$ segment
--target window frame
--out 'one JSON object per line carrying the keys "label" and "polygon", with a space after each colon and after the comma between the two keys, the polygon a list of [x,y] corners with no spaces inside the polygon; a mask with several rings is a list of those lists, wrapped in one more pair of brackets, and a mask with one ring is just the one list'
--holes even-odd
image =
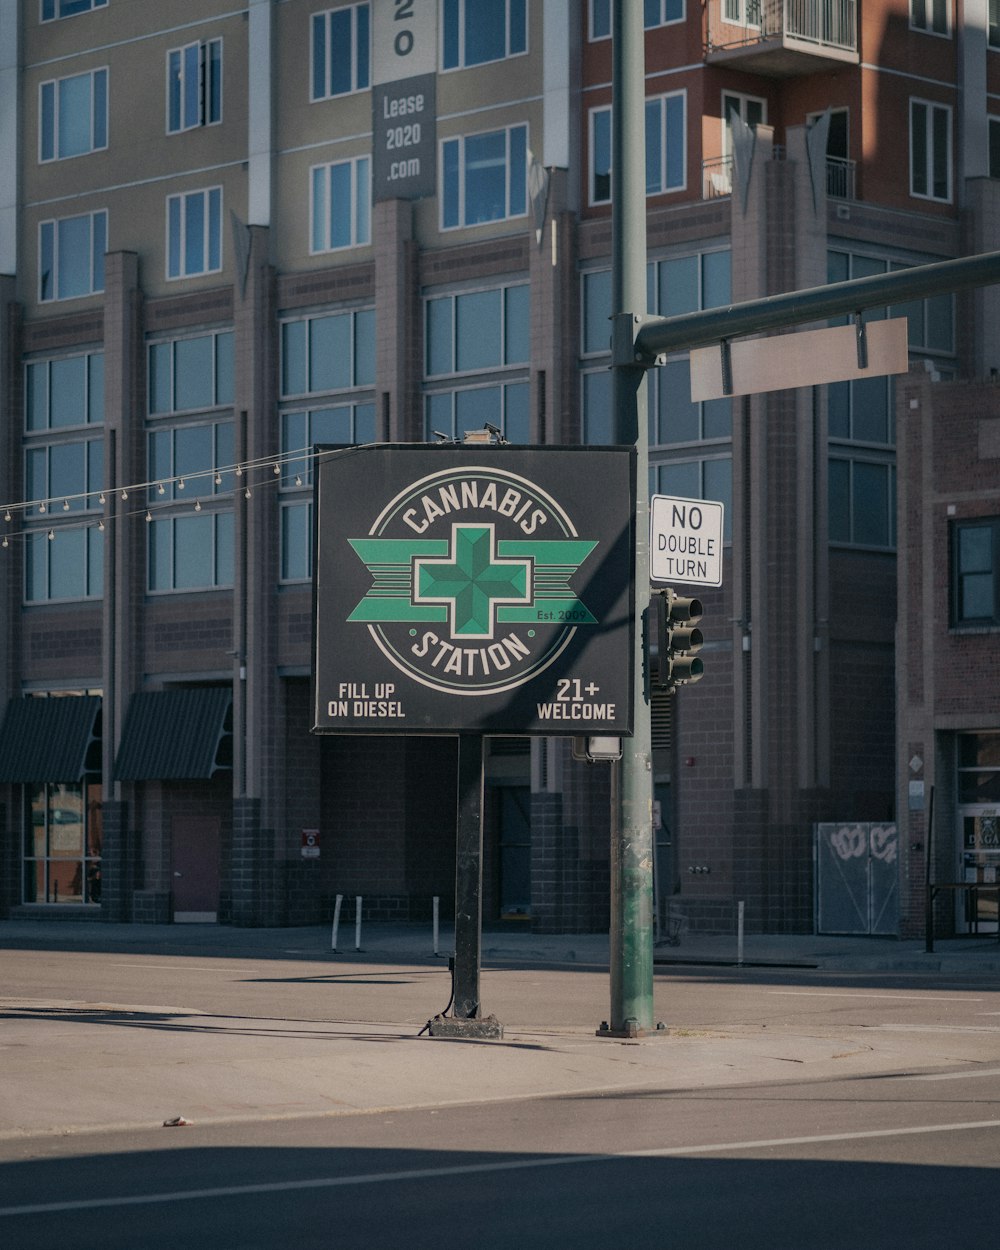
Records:
{"label": "window frame", "polygon": [[[234,394],[221,394],[220,379],[229,378],[235,388],[235,330],[226,326],[194,333],[164,337],[148,338],[145,343],[146,353],[146,419],[154,422],[182,415],[233,407]],[[203,339],[210,339],[212,360],[211,401],[188,408],[177,408],[177,346],[181,343],[192,343]],[[169,348],[169,407],[154,408],[153,392],[156,370],[153,364],[153,353],[164,348]],[[228,338],[230,345],[229,372],[220,367],[220,341]]]}
{"label": "window frame", "polygon": [[[371,7],[369,3],[363,2],[312,13],[310,24],[309,101],[313,103],[338,99],[370,89],[372,77],[372,54]],[[350,85],[342,90],[332,90],[333,72],[332,50],[336,43],[331,34],[334,18],[346,13],[350,15],[351,36],[349,41],[350,55],[349,73]],[[317,91],[318,72],[317,57],[322,54],[322,89]],[[317,46],[317,32],[321,23],[323,30],[323,46],[321,51]],[[363,65],[359,43],[364,34],[366,42]],[[362,28],[362,10],[364,15]]]}
{"label": "window frame", "polygon": [[[527,54],[529,50],[529,31],[528,0],[502,0],[505,9],[504,20],[503,52],[499,55],[491,55],[480,60],[468,61],[467,56],[468,38],[467,34],[469,11],[482,0],[442,0],[440,11],[439,63],[443,74],[488,64],[493,64]],[[514,22],[520,13],[520,29],[517,33],[523,46],[515,47]],[[457,21],[457,28],[452,32],[449,25],[452,20]],[[450,60],[454,43],[454,61]]]}
{"label": "window frame", "polygon": [[[933,36],[938,38],[951,39],[953,23],[951,5],[948,0],[923,0],[909,0],[909,27],[912,31]],[[935,24],[938,17],[934,10],[939,7],[943,11],[944,29],[937,29]],[[918,9],[923,9],[922,14],[918,13]]]}
{"label": "window frame", "polygon": [[[49,303],[72,299],[87,298],[104,293],[104,257],[108,250],[109,213],[107,209],[98,209],[61,218],[46,218],[38,222],[38,291],[40,303]],[[62,292],[64,270],[59,254],[63,246],[60,236],[60,228],[75,222],[88,222],[90,261],[89,288],[82,291]],[[51,264],[47,270],[45,264],[47,251],[51,257]],[[54,293],[46,294],[46,280]],[[102,251],[99,246],[102,237],[104,246]],[[51,237],[46,244],[46,233]],[[101,229],[96,229],[100,221]]]}
{"label": "window frame", "polygon": [[[317,256],[371,245],[372,205],[371,158],[367,154],[311,166],[309,172],[309,239],[310,255]],[[350,170],[349,242],[317,247],[318,231],[322,225],[324,239],[328,241],[332,236],[334,198],[332,185],[333,171],[345,168]],[[319,189],[316,182],[321,174],[325,176],[325,185],[322,190],[322,206],[318,204]],[[316,222],[320,206],[326,220],[322,223]]]}
{"label": "window frame", "polygon": [[[166,281],[171,282],[222,273],[224,266],[224,255],[222,241],[224,207],[223,188],[218,185],[167,195],[165,204],[166,252]],[[188,270],[188,227],[189,205],[200,197],[203,203],[202,238],[200,248],[204,264],[202,268]],[[178,205],[177,214],[178,231],[176,257],[174,247],[174,228],[173,205]]]}
{"label": "window frame", "polygon": [[[596,42],[611,38],[611,0],[588,0],[587,32],[588,42]],[[660,19],[648,24],[646,18],[649,6],[648,0],[644,0],[644,30],[659,29],[663,27],[683,23],[686,19],[687,0],[651,0],[659,6]],[[681,10],[680,16],[663,18],[663,14],[670,3],[679,3]]]}
{"label": "window frame", "polygon": [[[952,106],[918,97],[909,97],[909,193],[911,197],[939,204],[953,203],[954,189],[953,154],[954,150],[954,111]],[[935,170],[938,163],[934,118],[939,113],[946,117],[944,161],[947,179],[947,190],[945,196],[934,194]],[[923,152],[925,191],[917,189],[917,166],[914,159],[916,151],[918,136],[916,132],[915,113],[919,108],[925,111]]]}
{"label": "window frame", "polygon": [[[646,97],[644,107],[645,132],[644,136],[646,197],[676,194],[687,190],[687,165],[688,153],[687,130],[687,90],[683,88],[674,91]],[[649,123],[651,106],[656,106],[657,113],[658,157],[660,173],[659,185],[652,187],[650,182],[649,161],[650,128]],[[678,137],[680,142],[680,158],[681,180],[676,183],[667,183],[668,172]],[[681,106],[679,135],[670,133],[671,103],[679,100]]]}
{"label": "window frame", "polygon": [[[107,7],[108,0],[41,0],[40,9],[40,23],[44,24],[81,15],[100,7]],[[63,6],[68,3],[73,3],[80,6],[73,11],[66,13],[61,11]],[[46,15],[49,9],[51,13]]]}
{"label": "window frame", "polygon": [[[108,134],[110,121],[109,106],[109,67],[101,66],[82,73],[46,80],[39,84],[39,98],[38,164],[46,164],[75,159],[108,149],[109,143]],[[59,97],[61,85],[87,78],[91,79],[89,94],[90,118],[90,145],[81,151],[64,153],[57,151],[62,126],[61,121],[62,102]],[[52,95],[51,104],[46,104],[46,92]],[[100,91],[97,86],[99,77],[103,80]],[[98,102],[103,94],[103,103]],[[51,123],[51,134],[47,132]]]}
{"label": "window frame", "polygon": [[[68,512],[92,512],[101,510],[100,496],[103,486],[104,462],[104,437],[102,432],[86,437],[33,439],[24,443],[22,450],[25,491],[32,499],[43,501],[37,510],[26,506],[24,516],[33,520],[43,517],[62,517]],[[80,448],[82,457],[82,469],[80,481],[74,484],[79,488],[71,491],[54,491],[52,479],[53,465],[53,452],[61,448]],[[40,494],[34,490],[35,472],[32,465],[36,457],[44,457],[45,488]]]}
{"label": "window frame", "polygon": [[987,46],[989,50],[1000,50],[1000,0],[988,0],[988,18],[987,22],[988,30]]}
{"label": "window frame", "polygon": [[[209,39],[194,41],[168,50],[166,54],[166,134],[171,135],[182,134],[195,129],[222,124],[223,116],[223,37],[214,37]],[[198,49],[197,66],[198,79],[196,90],[198,118],[192,122],[186,119],[186,77],[188,71],[185,56],[191,49]],[[176,108],[178,123],[173,125],[175,106],[175,77],[171,62],[174,57],[179,58],[176,85]],[[217,60],[213,59],[212,50],[218,48]],[[214,106],[217,97],[217,110]]]}
{"label": "window frame", "polygon": [[[949,523],[949,561],[950,581],[949,623],[952,630],[965,631],[988,630],[1000,628],[1000,516],[954,518]],[[963,610],[963,577],[982,574],[987,570],[973,570],[963,573],[961,565],[961,533],[966,530],[988,530],[990,534],[990,552],[991,558],[989,572],[992,582],[993,611],[990,616],[967,616]]]}
{"label": "window frame", "polygon": [[[200,593],[232,589],[234,582],[235,529],[233,507],[219,507],[212,506],[193,513],[191,509],[173,510],[151,519],[148,526],[146,593],[151,596],[171,594]],[[206,583],[177,585],[178,566],[177,561],[179,525],[189,523],[199,529],[207,529],[210,523],[211,579]],[[159,572],[154,550],[160,526],[166,526],[169,539],[169,585],[154,584],[154,578]],[[221,532],[228,526],[229,534]],[[228,542],[228,552],[223,549]]]}
{"label": "window frame", "polygon": [[[360,324],[359,317],[372,318],[370,340],[374,343],[376,308],[371,303],[363,306],[325,310],[297,316],[285,316],[279,322],[279,357],[278,392],[281,403],[298,403],[306,398],[312,399],[318,396],[339,396],[356,391],[372,391],[374,386],[374,347],[370,359],[363,362],[371,372],[362,374],[359,347],[368,326]],[[343,317],[350,319],[350,381],[342,386],[313,386],[312,347],[311,323]],[[302,370],[305,390],[286,389],[286,380],[289,374],[286,358],[289,331],[295,326],[302,326]],[[320,407],[318,403],[309,407]]]}
{"label": "window frame", "polygon": [[[104,350],[100,349],[23,360],[24,407],[23,434],[26,439],[49,435],[56,431],[80,431],[103,425],[104,373]],[[52,424],[52,381],[53,365],[74,360],[84,360],[84,380],[82,393],[84,420],[69,424]],[[45,373],[44,391],[45,421],[40,424],[32,421],[34,387],[31,380],[32,372],[44,368]],[[98,416],[93,415],[96,406],[98,381],[100,388],[100,412]]]}
{"label": "window frame", "polygon": [[[104,548],[102,531],[92,523],[83,525],[77,520],[71,523],[62,523],[46,516],[44,522],[26,528],[24,532],[25,547],[23,579],[23,601],[25,605],[48,603],[62,603],[100,600],[103,596]],[[71,560],[73,567],[80,570],[84,585],[82,593],[64,594],[54,593],[52,584],[53,570],[52,556],[61,542],[72,536],[82,541],[82,553],[77,553]],[[44,594],[34,594],[29,592],[44,580]],[[37,553],[43,553],[39,567]]]}
{"label": "window frame", "polygon": [[[588,113],[588,206],[592,207],[610,204],[612,200],[612,147],[613,143],[612,104],[592,107]],[[602,126],[606,125],[607,129],[606,143],[607,153],[606,169],[598,169],[598,141],[597,128],[599,119]],[[607,179],[607,197],[597,197],[597,178]],[[600,141],[602,149],[605,143],[603,134]],[[601,165],[605,163],[602,156]]]}
{"label": "window frame", "polygon": [[[442,233],[462,229],[470,229],[499,222],[518,220],[528,216],[530,209],[530,198],[528,192],[528,152],[530,148],[528,122],[522,122],[487,131],[479,131],[439,139],[439,228]],[[481,218],[474,221],[467,221],[469,169],[467,146],[470,141],[488,138],[503,134],[505,144],[504,167],[504,211],[501,215]],[[449,150],[453,146],[457,154],[456,175],[457,185],[454,191],[458,220],[450,225],[446,219],[450,210],[449,173]],[[516,155],[512,154],[514,132],[523,132],[524,165],[519,188],[514,188]],[[512,211],[515,199],[523,200],[523,208]]]}

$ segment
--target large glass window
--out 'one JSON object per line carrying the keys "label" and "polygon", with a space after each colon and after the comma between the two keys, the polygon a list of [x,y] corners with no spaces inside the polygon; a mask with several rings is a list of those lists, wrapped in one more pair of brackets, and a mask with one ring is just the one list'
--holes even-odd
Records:
{"label": "large glass window", "polygon": [[[683,21],[685,16],[685,0],[643,0],[644,28],[648,29]],[[611,34],[611,0],[590,0],[589,36],[591,40],[609,38]]]}
{"label": "large glass window", "polygon": [[312,574],[312,447],[317,444],[340,445],[372,443],[375,439],[375,407],[373,401],[282,413],[281,438],[282,460],[281,485],[282,493],[281,518],[281,577],[283,581],[307,580]]}
{"label": "large glass window", "polygon": [[103,589],[103,535],[97,526],[66,526],[55,520],[47,528],[33,528],[25,533],[25,601],[29,603],[101,598]]}
{"label": "large glass window", "polygon": [[[208,589],[233,585],[233,516],[231,510],[235,471],[234,435],[232,418],[191,420],[190,414],[233,404],[233,332],[217,331],[183,338],[151,342],[148,346],[148,414],[151,419],[147,445],[147,510],[148,534],[147,557],[148,588],[150,592]],[[184,421],[169,424],[163,419],[186,413]]]}
{"label": "large glass window", "polygon": [[107,246],[108,215],[106,209],[94,212],[55,220],[42,221],[39,226],[39,297],[42,302],[80,297],[104,292],[104,258]]}
{"label": "large glass window", "polygon": [[953,626],[995,626],[1000,624],[1000,517],[953,522],[951,529],[951,561],[952,575],[951,618]]}
{"label": "large glass window", "polygon": [[[683,190],[686,184],[686,92],[681,91],[648,99],[645,104],[645,161],[646,195],[653,195]],[[610,106],[601,106],[590,111],[590,163],[589,202],[594,205],[611,201],[612,136],[612,111]]]}
{"label": "large glass window", "polygon": [[370,182],[370,161],[366,156],[350,160],[317,166],[311,169],[311,250],[314,254],[367,244],[371,241]]}
{"label": "large glass window", "polygon": [[1000,179],[1000,117],[992,116],[988,120],[988,170],[990,178]]}
{"label": "large glass window", "polygon": [[108,72],[103,68],[86,73],[43,83],[40,89],[40,161],[45,162],[73,157],[108,147]]}
{"label": "large glass window", "polygon": [[67,17],[86,12],[93,9],[106,6],[109,0],[42,0],[41,20],[45,22]]}
{"label": "large glass window", "polygon": [[312,75],[311,98],[316,101],[367,89],[370,83],[370,6],[366,3],[348,6],[312,15]]}
{"label": "large glass window", "polygon": [[371,308],[340,313],[324,314],[283,322],[281,329],[281,393],[283,397],[317,394],[371,385],[374,381],[375,355],[375,313]]}
{"label": "large glass window", "polygon": [[32,432],[101,423],[103,419],[104,389],[104,357],[102,352],[27,362],[25,368],[25,431]]}
{"label": "large glass window", "polygon": [[24,484],[26,498],[34,505],[25,509],[25,601],[30,602],[92,598],[102,595],[102,538],[96,526],[89,528],[74,523],[74,515],[99,509],[103,478],[103,438],[82,438],[72,433],[103,422],[103,353],[97,352],[25,363]]}
{"label": "large glass window", "polygon": [[233,583],[233,516],[231,512],[211,512],[204,510],[186,514],[152,519],[149,524],[150,532],[148,570],[150,592],[200,590],[230,587]]}
{"label": "large glass window", "polygon": [[151,416],[226,406],[233,404],[234,370],[234,337],[232,331],[219,331],[188,338],[151,342],[148,347],[148,411]]}
{"label": "large glass window", "polygon": [[950,107],[918,99],[910,99],[910,194],[915,197],[950,203],[952,197],[951,180],[952,111]]}
{"label": "large glass window", "polygon": [[25,448],[25,486],[30,501],[38,501],[37,505],[26,510],[27,517],[96,509],[100,507],[99,498],[103,483],[103,438],[37,443],[33,441]]}
{"label": "large glass window", "polygon": [[988,9],[988,43],[990,48],[1000,48],[1000,0],[989,0]]}
{"label": "large glass window", "polygon": [[167,277],[171,280],[222,271],[221,233],[222,229],[222,188],[213,188],[169,196],[167,200]]}
{"label": "large glass window", "polygon": [[148,434],[149,501],[153,503],[192,499],[199,500],[203,497],[229,493],[234,489],[234,445],[233,422],[227,421],[206,424],[193,424],[153,430]]}
{"label": "large glass window", "polygon": [[176,133],[201,126],[220,123],[222,115],[222,38],[195,42],[167,52],[167,133]]}
{"label": "large glass window", "polygon": [[445,140],[442,145],[442,183],[441,202],[442,228],[449,229],[522,216],[527,212],[527,126],[519,125],[500,130]]}
{"label": "large glass window", "polygon": [[442,64],[445,70],[491,62],[524,53],[527,45],[527,0],[443,0]]}
{"label": "large glass window", "polygon": [[375,369],[375,310],[357,309],[287,320],[281,326],[281,398],[299,400],[281,411],[281,580],[286,581],[308,580],[312,569],[312,449],[315,444],[361,444],[376,441],[375,403],[372,391]]}
{"label": "large glass window", "polygon": [[[425,431],[427,437],[461,438],[467,430],[482,429],[489,422],[511,442],[526,443],[530,436],[529,391],[526,372],[530,357],[530,288],[524,283],[480,291],[461,292],[428,298],[425,304],[425,378],[437,380],[425,392]],[[498,381],[496,370],[516,370],[516,376]],[[462,374],[464,386],[441,385]]]}
{"label": "large glass window", "polygon": [[22,865],[22,901],[27,904],[97,904],[101,902],[102,788],[97,782],[45,783],[25,788],[26,817]]}

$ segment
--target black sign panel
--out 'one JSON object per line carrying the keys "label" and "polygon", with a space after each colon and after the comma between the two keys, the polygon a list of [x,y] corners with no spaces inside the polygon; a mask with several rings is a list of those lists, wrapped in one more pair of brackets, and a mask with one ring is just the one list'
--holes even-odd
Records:
{"label": "black sign panel", "polygon": [[372,87],[373,121],[373,200],[429,198],[436,194],[436,74],[430,73]]}
{"label": "black sign panel", "polygon": [[633,448],[531,448],[406,445],[321,451],[315,465],[315,555],[314,732],[471,733],[506,735],[629,735],[632,731],[632,654],[635,455]]}

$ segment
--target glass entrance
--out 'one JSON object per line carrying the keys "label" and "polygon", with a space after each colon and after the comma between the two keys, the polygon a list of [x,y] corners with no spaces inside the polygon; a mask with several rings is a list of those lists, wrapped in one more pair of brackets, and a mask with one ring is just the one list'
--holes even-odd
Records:
{"label": "glass entrance", "polygon": [[[959,880],[973,887],[997,887],[1000,883],[1000,732],[959,735],[958,784],[959,804],[958,815],[961,834]],[[959,932],[996,932],[998,923],[998,891],[993,888],[971,888],[966,892],[958,892],[956,926]]]}

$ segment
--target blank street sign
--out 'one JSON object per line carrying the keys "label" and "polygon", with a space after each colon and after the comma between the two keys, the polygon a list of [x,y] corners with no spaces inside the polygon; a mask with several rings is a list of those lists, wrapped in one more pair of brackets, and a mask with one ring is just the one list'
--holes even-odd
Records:
{"label": "blank street sign", "polygon": [[[742,395],[906,372],[908,368],[907,318],[865,322],[868,368],[858,368],[857,328],[852,324],[760,339],[744,339],[730,343],[733,395]],[[690,351],[691,397],[694,402],[724,398],[721,345]]]}

